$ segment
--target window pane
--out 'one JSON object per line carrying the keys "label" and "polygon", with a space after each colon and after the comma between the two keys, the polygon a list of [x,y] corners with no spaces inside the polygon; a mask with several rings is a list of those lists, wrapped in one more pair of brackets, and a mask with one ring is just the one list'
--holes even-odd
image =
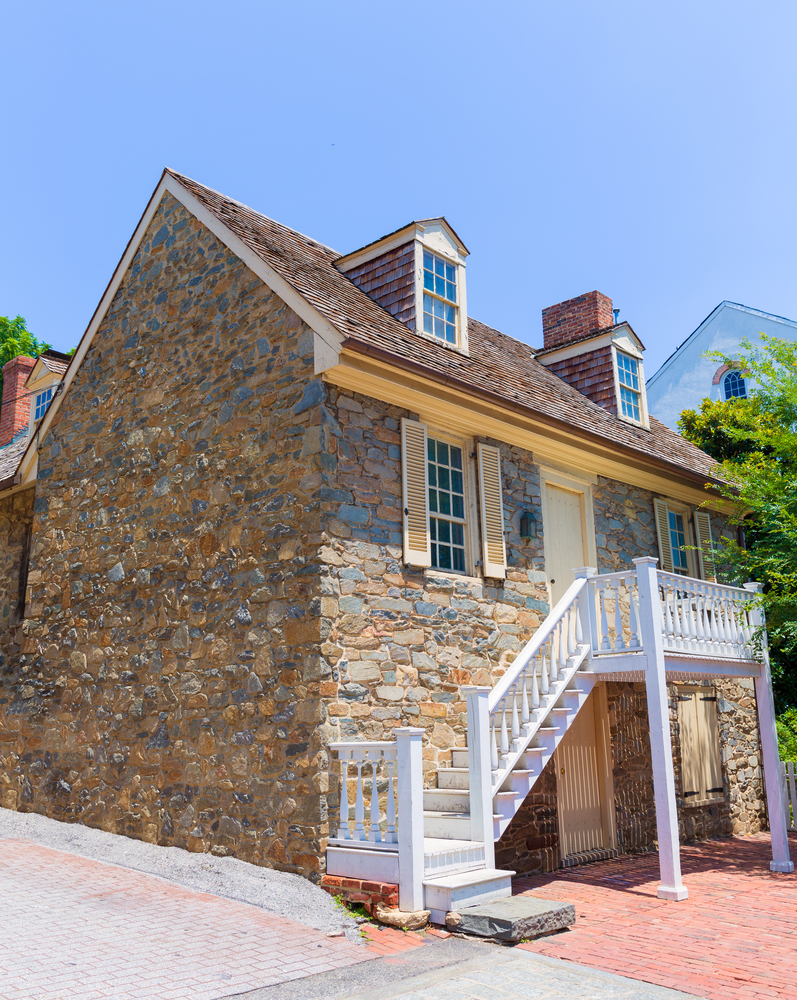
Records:
{"label": "window pane", "polygon": [[446,264],[446,268],[445,275],[447,281],[452,283],[455,282],[455,270],[454,266],[450,264]]}
{"label": "window pane", "polygon": [[451,302],[456,301],[456,286],[450,282],[446,282],[446,296]]}
{"label": "window pane", "polygon": [[427,438],[427,457],[430,462],[434,462],[436,454],[436,442],[431,438]]}
{"label": "window pane", "polygon": [[461,494],[463,491],[463,486],[462,473],[456,470],[451,470],[451,487],[452,491]]}
{"label": "window pane", "polygon": [[423,265],[425,269],[433,270],[433,255],[424,249],[423,254]]}
{"label": "window pane", "polygon": [[438,496],[438,492],[433,489],[429,489],[429,503],[430,511],[434,513],[438,512],[438,504],[437,500]]}
{"label": "window pane", "polygon": [[451,466],[456,469],[462,470],[462,450],[459,448],[454,446],[450,446]]}
{"label": "window pane", "polygon": [[434,275],[428,271],[424,271],[424,288],[427,290],[434,291]]}
{"label": "window pane", "polygon": [[449,464],[449,446],[447,443],[437,441],[437,459],[438,463],[445,464]]}
{"label": "window pane", "polygon": [[463,497],[455,494],[452,497],[452,514],[456,517],[464,518],[464,506]]}
{"label": "window pane", "polygon": [[441,259],[435,256],[435,271],[436,275],[443,276],[445,275],[445,262]]}
{"label": "window pane", "polygon": [[448,492],[439,491],[439,503],[440,501],[439,513],[449,515],[451,514],[451,494]]}
{"label": "window pane", "polygon": [[454,545],[460,546],[464,546],[464,530],[463,525],[460,524],[452,523],[452,541]]}
{"label": "window pane", "polygon": [[446,284],[444,278],[436,275],[435,278],[435,287],[434,289],[435,293],[443,297],[445,296]]}
{"label": "window pane", "polygon": [[439,542],[449,543],[451,540],[450,528],[451,530],[451,522],[440,519],[439,518],[437,522],[438,529],[437,536]]}

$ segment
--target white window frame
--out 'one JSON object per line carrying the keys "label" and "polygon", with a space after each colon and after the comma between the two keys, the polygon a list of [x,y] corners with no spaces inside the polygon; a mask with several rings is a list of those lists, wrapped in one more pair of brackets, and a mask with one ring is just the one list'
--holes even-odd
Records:
{"label": "white window frame", "polygon": [[[29,438],[34,435],[39,424],[46,413],[51,402],[55,395],[61,379],[57,375],[53,374],[45,380],[39,378],[34,385],[28,387],[30,392],[29,434]],[[36,414],[37,403],[38,397],[49,390],[51,394],[50,399],[44,407],[42,415],[37,419]]]}
{"label": "white window frame", "polygon": [[[612,360],[616,402],[618,418],[633,426],[649,429],[649,418],[645,388],[644,366],[641,354],[628,343],[619,344],[612,342]],[[624,414],[621,392],[622,383],[619,378],[619,365],[618,354],[623,354],[636,361],[638,368],[640,420],[636,420]]]}
{"label": "white window frame", "polygon": [[[432,230],[422,234],[415,242],[415,291],[416,313],[415,327],[416,333],[451,350],[456,350],[462,353],[468,353],[466,279],[465,258],[439,231]],[[423,270],[423,254],[424,250],[455,266],[456,272],[457,303],[455,307],[455,317],[456,335],[454,344],[423,331],[423,299],[424,289]]]}
{"label": "white window frame", "polygon": [[[687,561],[687,574],[677,573],[674,569],[667,571],[679,576],[682,575],[696,579],[702,579],[698,566],[698,555],[695,549],[697,542],[694,525],[693,511],[689,506],[667,498],[657,497],[659,501],[665,504],[667,510],[668,532],[666,541],[671,553],[672,549],[669,533],[669,513],[671,512],[682,515],[684,522],[685,545],[687,549],[685,553]],[[654,523],[656,521],[657,539],[661,547],[661,542],[654,504]],[[660,563],[662,555],[660,550]],[[663,564],[659,568],[664,569]]]}
{"label": "white window frame", "polygon": [[429,532],[431,545],[431,518],[435,518],[453,521],[463,524],[464,556],[464,570],[443,568],[430,564],[430,571],[437,573],[470,576],[474,576],[474,563],[472,555],[474,551],[472,536],[475,512],[472,508],[471,497],[475,495],[471,487],[471,481],[473,461],[471,457],[474,446],[472,441],[455,437],[448,432],[427,423],[427,442],[432,439],[461,449],[463,458],[463,497],[464,517],[461,519],[431,511],[428,499],[428,491],[430,487],[428,481],[428,453],[426,457],[427,481],[427,504],[429,519]]}

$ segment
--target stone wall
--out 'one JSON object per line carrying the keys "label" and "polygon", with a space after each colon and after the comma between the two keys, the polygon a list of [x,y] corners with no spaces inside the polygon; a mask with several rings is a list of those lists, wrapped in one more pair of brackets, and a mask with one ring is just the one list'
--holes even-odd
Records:
{"label": "stone wall", "polygon": [[177,202],[165,196],[41,448],[23,652],[8,656],[1,692],[3,806],[37,811],[155,842],[224,853],[312,875],[322,863],[326,816],[326,707],[321,687],[331,670],[321,656],[322,628],[318,565],[320,504],[331,470],[320,383],[312,380],[312,333],[292,311]]}
{"label": "stone wall", "polygon": [[[533,508],[541,524],[539,476],[530,454],[490,440],[501,448],[505,507],[511,530],[507,537],[509,569],[504,581],[417,569],[403,565],[401,497],[400,418],[418,416],[360,395],[327,387],[327,405],[336,420],[330,438],[336,442],[337,490],[322,504],[324,529],[329,541],[321,552],[327,568],[323,582],[326,642],[322,652],[335,669],[329,710],[343,738],[385,739],[399,725],[421,725],[429,731],[424,746],[424,763],[430,782],[435,765],[447,759],[447,749],[465,744],[465,705],[459,690],[462,684],[493,684],[549,611],[542,559],[542,536],[525,543],[518,533],[521,511]],[[471,515],[476,518],[476,504],[471,502]]]}
{"label": "stone wall", "polygon": [[647,556],[659,557],[652,492],[604,478],[599,477],[597,486],[593,487],[593,495],[598,571],[602,573],[633,569],[632,559]]}
{"label": "stone wall", "polygon": [[[25,562],[33,516],[34,490],[30,489],[0,499],[0,678],[12,670],[19,652],[21,638],[22,612],[21,576],[25,569]],[[0,741],[3,734],[0,730]]]}
{"label": "stone wall", "polygon": [[541,874],[557,870],[560,865],[559,836],[557,806],[556,762],[553,758],[546,766],[531,792],[527,797],[495,846],[496,868],[514,870],[519,875]]}

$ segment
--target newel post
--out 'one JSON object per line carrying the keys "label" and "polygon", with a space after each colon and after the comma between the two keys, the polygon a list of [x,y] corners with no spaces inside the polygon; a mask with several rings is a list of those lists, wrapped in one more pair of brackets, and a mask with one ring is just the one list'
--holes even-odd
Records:
{"label": "newel post", "polygon": [[486,869],[495,869],[492,772],[490,745],[490,717],[488,701],[491,688],[484,686],[463,686],[462,690],[466,697],[467,705],[469,788],[471,823],[471,840],[484,843]]}
{"label": "newel post", "polygon": [[[755,687],[760,739],[763,761],[773,861],[770,864],[770,870],[778,872],[794,872],[794,865],[790,858],[786,820],[786,806],[784,800],[776,726],[774,699],[772,686],[766,633],[764,633],[762,644],[762,661],[759,675],[755,679]],[[757,628],[765,625],[764,611],[758,607],[751,610],[751,623]],[[759,595],[763,589],[762,583],[744,583],[745,588]]]}
{"label": "newel post", "polygon": [[[597,647],[596,639],[598,635],[596,603],[590,591],[590,586],[588,582],[580,595],[580,614],[584,636],[584,640],[589,646],[589,657]],[[585,578],[589,580],[597,575],[597,568],[589,567],[581,567],[574,570],[575,579]]]}
{"label": "newel post", "polygon": [[397,781],[398,815],[399,908],[403,911],[423,910],[424,844],[422,743],[425,730],[421,728],[407,727],[394,729],[397,742]]}
{"label": "newel post", "polygon": [[657,558],[644,557],[632,560],[636,567],[639,598],[640,635],[646,663],[645,680],[650,736],[661,884],[657,891],[657,897],[672,900],[682,900],[688,898],[688,891],[682,881],[680,862],[679,829],[675,790],[669,711],[666,680],[662,620],[657,575]]}

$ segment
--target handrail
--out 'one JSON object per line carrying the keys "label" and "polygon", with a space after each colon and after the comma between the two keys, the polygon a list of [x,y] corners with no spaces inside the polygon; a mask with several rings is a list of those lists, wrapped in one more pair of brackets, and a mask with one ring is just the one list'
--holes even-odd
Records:
{"label": "handrail", "polygon": [[668,582],[674,585],[680,583],[700,586],[730,593],[740,599],[747,601],[754,599],[758,594],[743,587],[738,587],[669,572],[662,570],[657,570],[658,582]]}
{"label": "handrail", "polygon": [[587,583],[587,578],[582,577],[575,580],[548,615],[541,626],[518,654],[510,666],[491,691],[488,702],[489,712],[494,712],[513,686],[521,674],[528,666],[532,659],[550,639],[554,631]]}

